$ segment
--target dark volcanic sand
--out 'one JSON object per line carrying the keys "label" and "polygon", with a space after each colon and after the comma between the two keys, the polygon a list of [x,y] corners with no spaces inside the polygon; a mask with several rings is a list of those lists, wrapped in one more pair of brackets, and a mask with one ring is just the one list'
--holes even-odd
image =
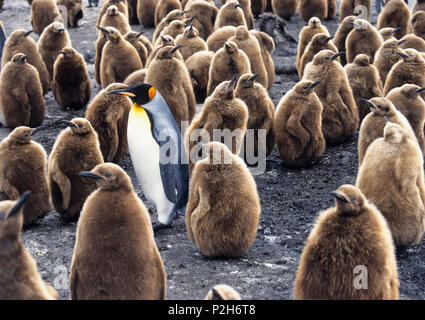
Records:
{"label": "dark volcanic sand", "polygon": [[[212,260],[204,258],[187,238],[184,219],[180,218],[174,221],[174,228],[160,232],[155,237],[167,274],[167,299],[203,299],[213,284],[224,283],[233,286],[246,299],[291,299],[293,284],[303,244],[311,229],[319,211],[333,205],[334,201],[330,193],[342,184],[355,182],[357,171],[357,138],[336,147],[328,147],[321,159],[311,167],[298,170],[282,167],[276,148],[268,160],[266,173],[255,177],[262,204],[262,212],[256,241],[250,250],[248,256],[240,259]],[[64,223],[55,212],[22,233],[25,245],[36,260],[43,279],[60,287],[69,275],[63,271],[69,270],[75,239],[76,223]],[[397,253],[400,283],[401,299],[425,299],[425,240],[420,245],[410,247]],[[276,107],[281,97],[298,81],[295,66],[296,44],[287,42],[278,44],[273,56],[277,73],[277,80],[270,93]],[[101,88],[93,80],[96,32],[95,23],[99,8],[85,8],[85,16],[78,29],[69,29],[73,46],[85,56],[93,87],[93,97]],[[0,18],[6,28],[7,35],[19,28],[30,29],[30,7],[25,0],[6,0]],[[48,112],[45,124],[60,118],[70,119],[84,116],[85,111],[67,112],[59,109],[51,93],[45,95]],[[41,143],[49,154],[60,128],[41,131],[34,140]],[[130,176],[139,196],[143,197],[132,167],[130,158],[128,155],[120,164]],[[306,23],[297,15],[291,19],[287,27],[290,34],[297,38],[299,31]],[[336,31],[338,20],[333,19],[324,22],[332,35]],[[59,289],[60,299],[69,299],[69,290]],[[1,140],[10,133],[10,129],[0,128]],[[152,214],[151,219],[156,221],[156,214],[151,204],[145,202]],[[144,34],[151,37],[154,30],[148,29]],[[372,23],[376,24],[376,12],[373,12]],[[143,30],[142,26],[132,26],[136,31]]]}

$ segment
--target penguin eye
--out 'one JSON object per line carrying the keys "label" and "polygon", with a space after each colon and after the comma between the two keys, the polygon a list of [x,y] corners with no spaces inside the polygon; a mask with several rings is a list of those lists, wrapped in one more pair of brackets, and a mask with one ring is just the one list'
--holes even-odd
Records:
{"label": "penguin eye", "polygon": [[111,174],[110,173],[106,173],[105,176],[106,178],[110,178],[111,176]]}

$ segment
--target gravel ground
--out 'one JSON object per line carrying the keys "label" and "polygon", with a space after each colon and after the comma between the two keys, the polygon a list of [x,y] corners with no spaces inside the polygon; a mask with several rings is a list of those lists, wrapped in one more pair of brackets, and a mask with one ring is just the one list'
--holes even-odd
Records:
{"label": "gravel ground", "polygon": [[[213,260],[204,258],[186,236],[184,219],[180,218],[175,221],[173,229],[160,232],[155,237],[167,274],[167,299],[203,299],[209,289],[215,284],[224,283],[231,285],[246,299],[291,299],[294,279],[303,245],[313,225],[319,211],[334,205],[330,193],[342,184],[355,182],[357,171],[357,136],[350,141],[336,147],[328,147],[322,157],[310,167],[301,169],[290,169],[282,166],[276,148],[268,158],[266,172],[255,177],[262,204],[262,212],[257,237],[247,256],[239,259]],[[22,233],[25,246],[36,260],[43,279],[55,285],[62,299],[69,299],[67,280],[75,239],[76,223],[62,222],[57,213],[53,213]],[[400,283],[401,299],[425,299],[425,241],[420,244],[397,252]],[[299,81],[295,67],[296,44],[285,42],[279,44],[273,54],[277,75],[276,83],[269,92],[276,106],[283,95]],[[85,8],[85,16],[78,28],[69,30],[73,45],[79,52],[84,54],[93,86],[93,97],[101,88],[94,81],[94,60],[96,35],[95,22],[99,8]],[[0,19],[5,25],[7,35],[19,28],[30,29],[30,7],[25,0],[6,0],[4,8],[0,13]],[[50,93],[45,96],[48,115],[44,123],[50,123],[59,118],[69,119],[84,116],[84,110],[71,112],[61,111]],[[51,128],[36,135],[35,140],[43,145],[49,155],[60,128]],[[130,157],[126,156],[120,164],[130,176],[139,196],[144,199],[133,170]],[[305,23],[297,14],[287,25],[288,31],[295,39]],[[324,22],[332,35],[337,30],[338,19],[332,19]],[[0,139],[10,134],[10,129],[0,127]],[[156,213],[152,205],[145,201],[152,215],[152,220],[156,221]],[[145,29],[145,35],[152,37],[153,29]],[[372,13],[372,22],[376,24],[376,12]],[[142,26],[133,26],[136,31],[143,30]],[[38,36],[32,35],[36,41]]]}

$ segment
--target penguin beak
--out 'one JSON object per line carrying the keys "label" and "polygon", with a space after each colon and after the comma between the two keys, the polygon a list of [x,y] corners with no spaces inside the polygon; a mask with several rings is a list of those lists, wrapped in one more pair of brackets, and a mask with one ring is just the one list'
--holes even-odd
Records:
{"label": "penguin beak", "polygon": [[346,22],[348,22],[348,23],[354,26],[355,22],[350,20]]}
{"label": "penguin beak", "polygon": [[62,123],[68,126],[69,127],[74,127],[74,128],[78,127],[77,125],[72,122],[68,120],[61,119],[61,120],[56,121],[56,123]]}
{"label": "penguin beak", "polygon": [[256,74],[252,74],[254,75],[252,76],[247,80],[251,82],[253,81],[257,78],[259,74],[258,73],[254,73]]}
{"label": "penguin beak", "polygon": [[129,89],[121,89],[117,90],[113,90],[108,92],[108,94],[117,94],[124,95],[130,97],[136,97],[136,95],[134,93],[127,91]]}
{"label": "penguin beak", "polygon": [[181,16],[182,16],[190,11],[186,10],[183,10],[185,11],[182,11],[178,14]]}
{"label": "penguin beak", "polygon": [[65,55],[65,52],[63,51],[59,51],[58,54],[62,54]]}
{"label": "penguin beak", "polygon": [[330,60],[334,60],[340,56],[344,55],[345,53],[346,52],[342,51],[340,52],[339,52],[330,57]]}
{"label": "penguin beak", "polygon": [[45,125],[41,125],[43,126],[39,126],[34,129],[31,133],[31,136],[35,135],[36,133],[47,128],[47,126]]}
{"label": "penguin beak", "polygon": [[110,33],[108,30],[102,27],[98,26],[96,26],[97,28],[103,32],[103,33],[108,34]]}
{"label": "penguin beak", "polygon": [[367,100],[363,98],[359,98],[359,100],[358,98],[359,102],[361,102],[367,105],[369,108],[374,109],[375,109],[375,105]]}
{"label": "penguin beak", "polygon": [[349,203],[349,201],[341,194],[335,191],[330,193],[338,200],[342,201],[344,203]]}
{"label": "penguin beak", "polygon": [[391,33],[393,35],[397,33],[397,32],[401,30],[401,27],[398,27],[394,29]]}
{"label": "penguin beak", "polygon": [[312,89],[318,85],[323,81],[319,80],[311,84],[308,88],[308,89]]}
{"label": "penguin beak", "polygon": [[397,46],[399,46],[407,41],[406,39],[403,39],[397,42]]}
{"label": "penguin beak", "polygon": [[332,37],[327,37],[325,40],[325,42],[329,42],[330,40],[334,39],[334,36],[330,36]]}
{"label": "penguin beak", "polygon": [[397,54],[403,58],[405,59],[409,57],[409,56],[402,52],[398,52],[400,51],[396,52],[396,54]]}
{"label": "penguin beak", "polygon": [[235,8],[239,8],[237,7],[242,8],[241,4],[237,4],[236,3]]}
{"label": "penguin beak", "polygon": [[238,78],[238,74],[235,74],[231,80],[227,88],[228,91],[235,83],[237,78]]}
{"label": "penguin beak", "polygon": [[25,37],[29,36],[29,33],[30,35],[33,31],[34,30],[31,30],[27,31],[24,35]]}
{"label": "penguin beak", "polygon": [[19,62],[22,62],[27,60],[28,58],[28,56],[27,55],[23,55],[19,60]]}
{"label": "penguin beak", "polygon": [[97,180],[103,180],[104,178],[95,174],[94,174],[89,171],[82,171],[84,172],[80,172],[78,175],[82,177],[85,177]]}
{"label": "penguin beak", "polygon": [[175,52],[182,47],[184,46],[182,45],[178,45],[174,47],[169,53],[171,55]]}
{"label": "penguin beak", "polygon": [[212,295],[215,301],[216,300],[224,300],[220,293],[214,288],[212,288]]}
{"label": "penguin beak", "polygon": [[386,116],[384,116],[384,119],[386,123],[389,123],[390,122]]}
{"label": "penguin beak", "polygon": [[225,42],[227,43],[224,43],[224,46],[228,49],[229,49],[232,47],[228,44],[230,43]]}
{"label": "penguin beak", "polygon": [[139,38],[143,33],[144,35],[144,31],[139,32],[136,36],[136,38]]}
{"label": "penguin beak", "polygon": [[12,217],[18,213],[27,200],[28,198],[31,193],[31,191],[25,191],[19,199],[12,208],[7,218],[8,218]]}
{"label": "penguin beak", "polygon": [[423,87],[416,90],[417,95],[418,94],[421,94],[424,90],[425,92],[425,87]]}

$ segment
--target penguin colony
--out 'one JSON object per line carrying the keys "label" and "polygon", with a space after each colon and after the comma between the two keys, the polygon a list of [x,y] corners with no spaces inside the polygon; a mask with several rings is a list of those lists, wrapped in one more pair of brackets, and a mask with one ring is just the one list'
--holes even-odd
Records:
{"label": "penguin colony", "polygon": [[[255,150],[263,149],[268,156],[275,146],[285,167],[314,167],[328,146],[343,143],[359,132],[358,148],[359,158],[356,185],[343,185],[330,193],[336,198],[336,205],[320,213],[302,253],[293,288],[294,299],[399,299],[399,288],[395,249],[420,243],[425,229],[425,190],[423,165],[425,109],[425,53],[422,2],[411,12],[403,0],[386,0],[376,26],[369,23],[371,1],[341,1],[338,18],[341,22],[335,35],[330,35],[325,22],[338,16],[335,0],[270,1],[270,8],[274,14],[289,21],[297,14],[308,23],[300,32],[296,63],[300,81],[282,95],[276,109],[267,91],[276,83],[272,55],[277,42],[265,32],[254,30],[254,18],[266,10],[264,1],[226,0],[220,8],[210,1],[107,0],[98,10],[98,19],[91,32],[97,33],[95,71],[96,84],[91,82],[85,56],[74,48],[67,27],[76,27],[85,17],[81,0],[33,0],[31,6],[31,25],[39,40],[34,42],[29,30],[14,30],[8,37],[4,48],[0,78],[0,104],[4,122],[11,132],[0,144],[0,299],[57,299],[57,292],[41,279],[34,260],[26,250],[21,239],[22,228],[36,228],[36,222],[55,210],[65,221],[79,220],[70,275],[70,294],[72,299],[166,299],[166,273],[154,237],[161,229],[170,228],[175,217],[184,215],[188,239],[205,257],[247,257],[256,237],[261,213],[260,199],[255,182],[241,151],[247,130],[265,131],[265,140],[254,139]],[[129,177],[120,165],[126,154],[130,154],[142,193],[156,208],[159,220],[152,224],[147,208],[136,193]],[[85,118],[66,119],[46,113],[45,99],[51,89],[58,110],[86,109]],[[64,126],[48,156],[42,145],[32,140],[39,131]],[[198,130],[211,137],[216,129],[238,131],[228,146],[223,140],[208,141],[191,139]],[[217,285],[206,294],[208,300],[240,299],[238,292],[226,285]],[[354,268],[363,264],[369,271],[368,290],[358,290],[353,286]],[[171,163],[165,163],[160,149],[167,144],[172,146]],[[137,23],[146,28],[156,27],[152,41],[142,35]],[[57,5],[66,6],[68,17],[62,17]],[[20,249],[17,255],[8,251],[13,245]],[[196,110],[196,103],[203,104],[201,112]],[[106,253],[112,260],[103,264]],[[336,279],[328,276],[333,273],[342,275]],[[92,88],[100,89],[93,98]]]}

